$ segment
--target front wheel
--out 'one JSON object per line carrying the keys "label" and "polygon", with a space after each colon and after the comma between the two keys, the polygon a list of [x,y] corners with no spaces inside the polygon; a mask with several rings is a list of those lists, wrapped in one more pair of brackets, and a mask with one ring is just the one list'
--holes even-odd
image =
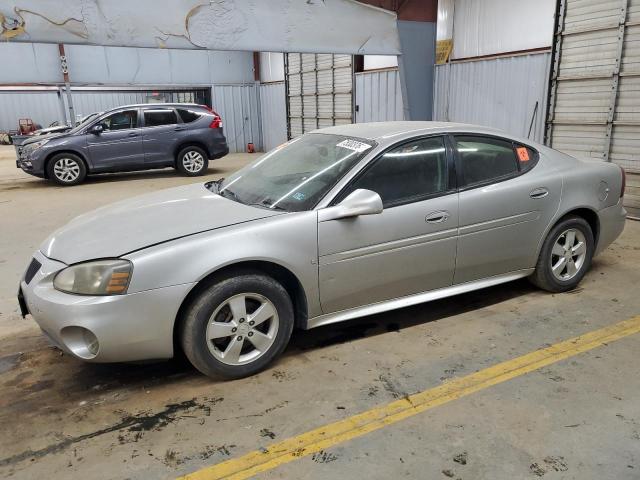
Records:
{"label": "front wheel", "polygon": [[594,251],[594,237],[590,226],[582,217],[570,216],[560,221],[549,233],[542,247],[535,271],[530,278],[535,285],[545,290],[556,293],[570,290],[576,287],[582,279],[590,267]]}
{"label": "front wheel", "polygon": [[69,153],[62,153],[54,156],[47,164],[47,174],[49,179],[60,185],[67,186],[77,185],[85,179],[87,172],[86,167],[82,159],[76,155]]}
{"label": "front wheel", "polygon": [[291,299],[284,288],[272,278],[258,274],[247,274],[227,279],[213,285],[202,292],[192,303],[186,312],[182,329],[181,342],[184,353],[193,365],[200,371],[209,377],[239,378],[251,375],[262,370],[282,352],[287,345],[293,329],[294,317]]}
{"label": "front wheel", "polygon": [[206,152],[202,148],[195,146],[189,146],[182,149],[178,154],[176,160],[176,168],[182,173],[187,176],[199,176],[204,174],[208,168],[208,161]]}

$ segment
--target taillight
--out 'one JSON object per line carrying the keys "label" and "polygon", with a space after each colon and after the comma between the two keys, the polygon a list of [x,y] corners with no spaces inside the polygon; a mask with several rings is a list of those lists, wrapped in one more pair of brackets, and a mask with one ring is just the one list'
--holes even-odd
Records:
{"label": "taillight", "polygon": [[215,117],[214,118],[212,122],[210,123],[209,128],[221,128],[222,126],[222,119],[220,115],[214,110],[210,107],[206,105],[200,105]]}
{"label": "taillight", "polygon": [[624,196],[626,185],[626,174],[625,170],[621,167],[620,167],[622,178],[620,196],[620,198],[623,198]]}
{"label": "taillight", "polygon": [[209,128],[221,128],[222,126],[222,120],[220,116],[214,112],[214,118],[211,123],[210,122]]}

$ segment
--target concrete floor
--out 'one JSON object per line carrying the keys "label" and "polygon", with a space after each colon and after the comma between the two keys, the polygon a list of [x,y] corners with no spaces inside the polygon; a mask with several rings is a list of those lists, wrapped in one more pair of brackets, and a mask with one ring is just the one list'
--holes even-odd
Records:
{"label": "concrete floor", "polygon": [[[640,222],[629,222],[622,237],[594,261],[593,268],[576,291],[558,295],[545,294],[522,281],[331,327],[296,333],[284,356],[262,374],[232,382],[212,382],[179,361],[145,365],[94,365],[81,363],[48,347],[31,318],[20,319],[14,297],[18,281],[34,249],[53,229],[80,213],[111,201],[168,186],[192,182],[169,171],[103,176],[76,188],[59,188],[15,170],[10,149],[0,152],[0,476],[14,478],[171,478],[248,452],[314,428],[551,344],[640,314]],[[640,370],[638,366],[640,335],[632,336],[452,402],[383,429],[262,474],[261,478],[288,479],[360,478],[481,479],[640,479]],[[252,156],[231,155],[212,164],[209,177],[225,176]],[[466,465],[454,461],[455,456],[466,452]]]}

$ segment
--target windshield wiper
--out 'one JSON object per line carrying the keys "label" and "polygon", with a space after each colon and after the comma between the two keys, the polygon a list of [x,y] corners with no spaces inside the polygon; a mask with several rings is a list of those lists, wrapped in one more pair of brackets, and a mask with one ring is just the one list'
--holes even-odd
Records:
{"label": "windshield wiper", "polygon": [[266,209],[289,212],[286,208],[276,205],[272,205],[270,200],[266,199],[258,203],[252,203],[247,205],[255,206]]}

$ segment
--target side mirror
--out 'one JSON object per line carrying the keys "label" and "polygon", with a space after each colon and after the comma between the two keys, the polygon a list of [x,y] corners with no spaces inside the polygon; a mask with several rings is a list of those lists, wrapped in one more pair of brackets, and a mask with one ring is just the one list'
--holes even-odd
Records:
{"label": "side mirror", "polygon": [[383,209],[382,199],[378,193],[364,189],[357,189],[350,194],[339,204],[335,206],[322,209],[318,211],[319,222],[322,222],[365,215],[377,214],[382,213]]}
{"label": "side mirror", "polygon": [[102,124],[99,123],[94,125],[89,129],[89,133],[96,134],[96,135],[99,134],[103,132],[104,128]]}

